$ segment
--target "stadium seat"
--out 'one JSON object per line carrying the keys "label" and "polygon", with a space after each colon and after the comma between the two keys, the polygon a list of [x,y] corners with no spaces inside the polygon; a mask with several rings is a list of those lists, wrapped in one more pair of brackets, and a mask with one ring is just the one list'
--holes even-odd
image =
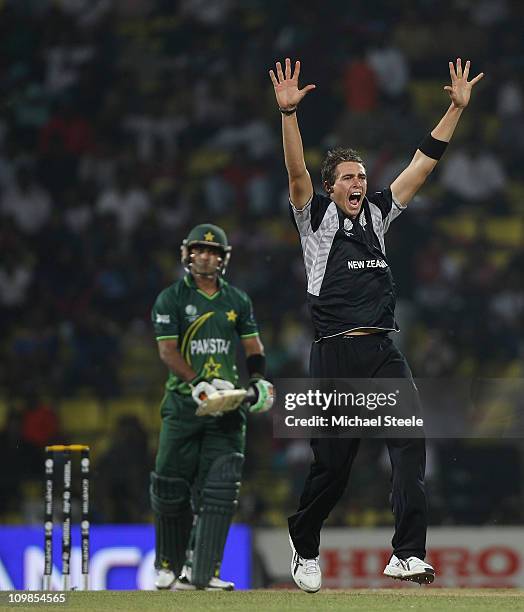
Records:
{"label": "stadium seat", "polygon": [[142,398],[132,397],[127,397],[111,400],[107,403],[106,410],[104,417],[105,427],[109,429],[115,426],[120,417],[125,416],[134,416],[139,419],[143,426],[147,428],[150,422],[149,413],[149,406]]}
{"label": "stadium seat", "polygon": [[437,224],[439,229],[449,236],[463,240],[469,241],[476,238],[478,233],[478,225],[477,221],[474,217],[467,215],[469,216],[455,215],[457,216],[448,217],[439,220]]}
{"label": "stadium seat", "polygon": [[64,433],[72,435],[98,431],[103,426],[102,407],[99,400],[92,398],[86,398],[81,397],[67,399],[60,402],[58,412],[60,420]]}
{"label": "stadium seat", "polygon": [[5,398],[0,398],[0,430],[4,428],[6,424],[8,412],[9,409],[8,404]]}
{"label": "stadium seat", "polygon": [[435,116],[441,113],[442,105],[442,100],[439,94],[442,87],[442,83],[435,81],[420,80],[412,82],[408,87],[413,98],[414,104],[418,112],[425,118],[429,120],[433,120]]}
{"label": "stadium seat", "polygon": [[490,250],[489,257],[489,261],[494,264],[496,268],[504,268],[508,263],[511,257],[511,252],[508,252],[508,250],[500,249],[495,250]]}
{"label": "stadium seat", "polygon": [[486,236],[490,242],[506,246],[518,246],[522,244],[523,236],[523,226],[521,218],[516,216],[510,216],[512,217],[495,218],[491,218],[487,223],[485,227]]}
{"label": "stadium seat", "polygon": [[510,181],[506,187],[506,195],[507,199],[511,206],[512,211],[516,214],[522,215],[524,208],[524,182],[520,181]]}

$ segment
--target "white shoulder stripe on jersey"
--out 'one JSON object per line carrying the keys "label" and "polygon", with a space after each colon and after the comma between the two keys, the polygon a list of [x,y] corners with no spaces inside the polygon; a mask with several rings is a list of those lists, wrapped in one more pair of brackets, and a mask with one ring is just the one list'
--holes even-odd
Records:
{"label": "white shoulder stripe on jersey", "polygon": [[382,253],[386,255],[384,236],[388,230],[391,222],[405,210],[406,206],[402,206],[394,197],[392,200],[392,206],[387,216],[383,220],[381,210],[373,202],[369,202],[369,206],[372,219],[373,228],[380,244]]}
{"label": "white shoulder stripe on jersey", "polygon": [[292,200],[288,199],[292,209],[293,215],[297,224],[298,230],[301,237],[309,234],[312,232],[311,219],[311,206],[313,194],[303,208],[297,209],[291,201]]}
{"label": "white shoulder stripe on jersey", "polygon": [[306,204],[301,209],[297,209],[289,197],[289,202],[294,212],[301,214],[306,208],[310,206],[313,198],[314,192]]}
{"label": "white shoulder stripe on jersey", "polygon": [[384,220],[384,235],[389,228],[390,223],[404,211],[407,205],[402,206],[392,195],[392,205],[391,209],[388,214]]}
{"label": "white shoulder stripe on jersey", "polygon": [[336,203],[331,202],[328,207],[317,230],[313,232],[311,224],[311,199],[306,206],[300,210],[295,209],[291,203],[293,212],[299,230],[308,283],[307,292],[318,297],[326,269],[327,262],[336,231],[340,228]]}

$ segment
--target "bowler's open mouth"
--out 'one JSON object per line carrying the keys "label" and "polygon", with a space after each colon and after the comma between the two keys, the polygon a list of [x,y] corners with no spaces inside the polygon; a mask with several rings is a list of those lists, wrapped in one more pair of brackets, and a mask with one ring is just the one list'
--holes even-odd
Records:
{"label": "bowler's open mouth", "polygon": [[357,208],[360,204],[362,197],[362,192],[360,191],[354,191],[349,194],[348,202],[350,207],[353,208]]}

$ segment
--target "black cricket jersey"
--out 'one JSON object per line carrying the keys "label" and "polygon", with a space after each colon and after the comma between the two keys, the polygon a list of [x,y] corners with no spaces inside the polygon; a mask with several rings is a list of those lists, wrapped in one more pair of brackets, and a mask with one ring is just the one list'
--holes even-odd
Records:
{"label": "black cricket jersey", "polygon": [[292,218],[300,236],[307,278],[307,298],[312,317],[316,340],[364,328],[373,328],[391,331],[399,331],[394,316],[396,297],[394,280],[385,254],[384,237],[392,220],[404,210],[393,198],[390,187],[364,198],[360,212],[354,220],[350,218],[328,197],[315,193],[305,207],[299,211],[290,203]]}

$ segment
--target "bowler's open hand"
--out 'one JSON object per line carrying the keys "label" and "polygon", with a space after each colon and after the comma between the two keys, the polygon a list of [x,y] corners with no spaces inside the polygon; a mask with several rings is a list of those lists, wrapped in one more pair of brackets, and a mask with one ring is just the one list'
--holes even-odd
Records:
{"label": "bowler's open hand", "polygon": [[456,69],[453,62],[449,62],[449,66],[451,81],[451,86],[445,86],[444,90],[448,91],[453,105],[458,108],[465,108],[469,103],[472,87],[483,78],[484,73],[479,74],[468,83],[468,79],[470,67],[470,61],[467,60],[463,71],[461,60],[459,57],[456,62]]}
{"label": "bowler's open hand", "polygon": [[293,74],[291,70],[291,59],[285,58],[285,69],[284,73],[280,62],[276,62],[276,76],[274,71],[270,69],[269,74],[273,84],[278,105],[281,110],[294,110],[307,93],[317,87],[313,84],[310,84],[301,89],[298,88],[298,80],[300,72],[300,61],[296,61]]}

